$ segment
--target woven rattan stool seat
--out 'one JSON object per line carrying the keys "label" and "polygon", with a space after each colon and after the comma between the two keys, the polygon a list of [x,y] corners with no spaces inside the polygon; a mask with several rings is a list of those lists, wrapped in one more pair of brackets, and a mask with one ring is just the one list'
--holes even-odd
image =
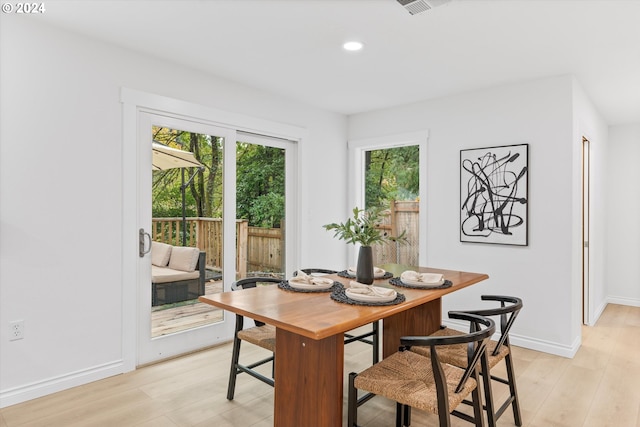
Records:
{"label": "woven rattan stool seat", "polygon": [[275,338],[276,328],[271,325],[264,325],[262,326],[258,326],[238,331],[238,338],[268,350],[275,352]]}
{"label": "woven rattan stool seat", "polygon": [[[413,352],[405,351],[395,353],[377,364],[358,374],[354,383],[357,389],[363,390],[384,396],[397,402],[437,414],[437,393],[430,360]],[[476,386],[475,380],[471,377],[465,384],[464,389],[459,393],[448,393],[449,407],[455,409],[462,401]],[[454,391],[465,370],[450,365],[443,365],[448,389]]]}

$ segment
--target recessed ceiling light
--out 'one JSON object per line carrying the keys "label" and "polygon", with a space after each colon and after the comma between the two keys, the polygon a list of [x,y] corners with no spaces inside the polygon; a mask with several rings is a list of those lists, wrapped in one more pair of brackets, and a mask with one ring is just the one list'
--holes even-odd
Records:
{"label": "recessed ceiling light", "polygon": [[351,51],[358,51],[362,49],[363,47],[363,43],[356,41],[350,41],[343,44],[343,48],[346,50]]}

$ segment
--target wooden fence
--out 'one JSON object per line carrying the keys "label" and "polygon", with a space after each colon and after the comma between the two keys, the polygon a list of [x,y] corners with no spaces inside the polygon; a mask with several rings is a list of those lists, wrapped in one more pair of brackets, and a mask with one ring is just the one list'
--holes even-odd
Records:
{"label": "wooden fence", "polygon": [[[246,277],[248,272],[279,273],[284,272],[284,228],[271,228],[249,227],[247,220],[236,220],[237,246],[236,269],[239,277]],[[408,244],[400,245],[392,242],[373,246],[374,264],[397,263],[409,265],[418,265],[418,240],[419,226],[418,215],[419,209],[417,201],[393,201],[380,228],[391,235],[396,236],[405,231],[408,239]],[[186,246],[195,247],[206,252],[207,268],[222,271],[222,220],[218,218],[186,218]],[[153,218],[152,223],[152,240],[180,246],[182,242],[182,218]]]}
{"label": "wooden fence", "polygon": [[252,227],[248,227],[247,258],[248,269],[252,272],[284,273],[284,264],[283,259],[284,247],[283,228],[270,228]]}
{"label": "wooden fence", "polygon": [[[197,247],[201,250],[206,252],[206,264],[209,269],[221,271],[223,266],[222,257],[223,239],[222,220],[218,218],[187,218],[184,228],[182,218],[152,218],[152,240],[179,246],[182,246],[182,239],[183,227],[186,235],[186,246]],[[236,269],[239,277],[246,277],[248,271],[261,272],[284,272],[283,257],[283,232],[281,228],[271,228],[249,227],[247,220],[236,220],[236,227],[237,244]]]}
{"label": "wooden fence", "polygon": [[374,264],[395,263],[410,265],[418,265],[419,225],[419,205],[417,201],[392,201],[384,217],[383,222],[380,228],[392,236],[397,236],[404,231],[406,232],[407,244],[398,244],[394,242],[389,242],[379,245],[373,245],[373,254]]}
{"label": "wooden fence", "polygon": [[[152,218],[152,240],[179,246],[182,246],[182,239],[183,227],[186,234],[186,247],[197,247],[202,251],[206,251],[206,264],[208,269],[222,271],[223,263],[223,235],[222,218],[198,218],[188,217],[184,228],[182,218]],[[238,248],[236,258],[236,271],[240,277],[246,277],[247,265],[248,222],[244,220],[236,220],[236,232]]]}

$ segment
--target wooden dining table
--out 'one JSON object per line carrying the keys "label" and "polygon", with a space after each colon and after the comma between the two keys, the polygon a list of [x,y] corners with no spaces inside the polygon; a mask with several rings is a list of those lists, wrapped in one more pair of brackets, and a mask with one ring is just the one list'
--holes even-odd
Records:
{"label": "wooden dining table", "polygon": [[[352,305],[332,300],[329,292],[307,293],[288,291],[275,286],[263,286],[232,292],[226,292],[201,296],[199,301],[276,326],[277,357],[275,361],[274,427],[300,426],[333,427],[342,426],[344,351],[344,333],[379,320],[383,320],[383,358],[397,351],[401,336],[422,336],[435,332],[442,323],[441,297],[489,278],[486,274],[395,264],[387,264],[378,266],[398,277],[405,270],[443,274],[444,278],[452,282],[452,286],[444,289],[417,289],[392,286],[388,279],[375,281],[373,285],[393,288],[405,296],[405,301],[394,305],[376,306]],[[351,279],[335,275],[328,276],[342,283],[347,287]]]}

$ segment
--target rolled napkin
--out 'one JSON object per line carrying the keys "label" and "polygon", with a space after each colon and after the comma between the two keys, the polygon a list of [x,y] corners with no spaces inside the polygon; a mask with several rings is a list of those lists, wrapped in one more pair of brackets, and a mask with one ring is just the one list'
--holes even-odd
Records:
{"label": "rolled napkin", "polygon": [[442,274],[432,273],[421,273],[411,270],[407,270],[402,273],[400,277],[401,281],[407,284],[414,285],[442,285],[444,282],[444,277]]}
{"label": "rolled napkin", "polygon": [[[378,278],[382,277],[386,274],[386,270],[376,267],[374,267],[374,278]],[[347,272],[351,275],[356,276],[357,271],[355,267],[349,267]]]}
{"label": "rolled napkin", "polygon": [[295,277],[289,278],[289,284],[311,285],[324,286],[333,286],[333,280],[328,278],[320,277],[309,275],[300,270]]}
{"label": "rolled napkin", "polygon": [[369,300],[394,300],[397,294],[396,291],[392,289],[369,285],[363,284],[356,281],[350,281],[349,286],[345,291],[348,297],[349,294],[357,296],[364,296]]}

